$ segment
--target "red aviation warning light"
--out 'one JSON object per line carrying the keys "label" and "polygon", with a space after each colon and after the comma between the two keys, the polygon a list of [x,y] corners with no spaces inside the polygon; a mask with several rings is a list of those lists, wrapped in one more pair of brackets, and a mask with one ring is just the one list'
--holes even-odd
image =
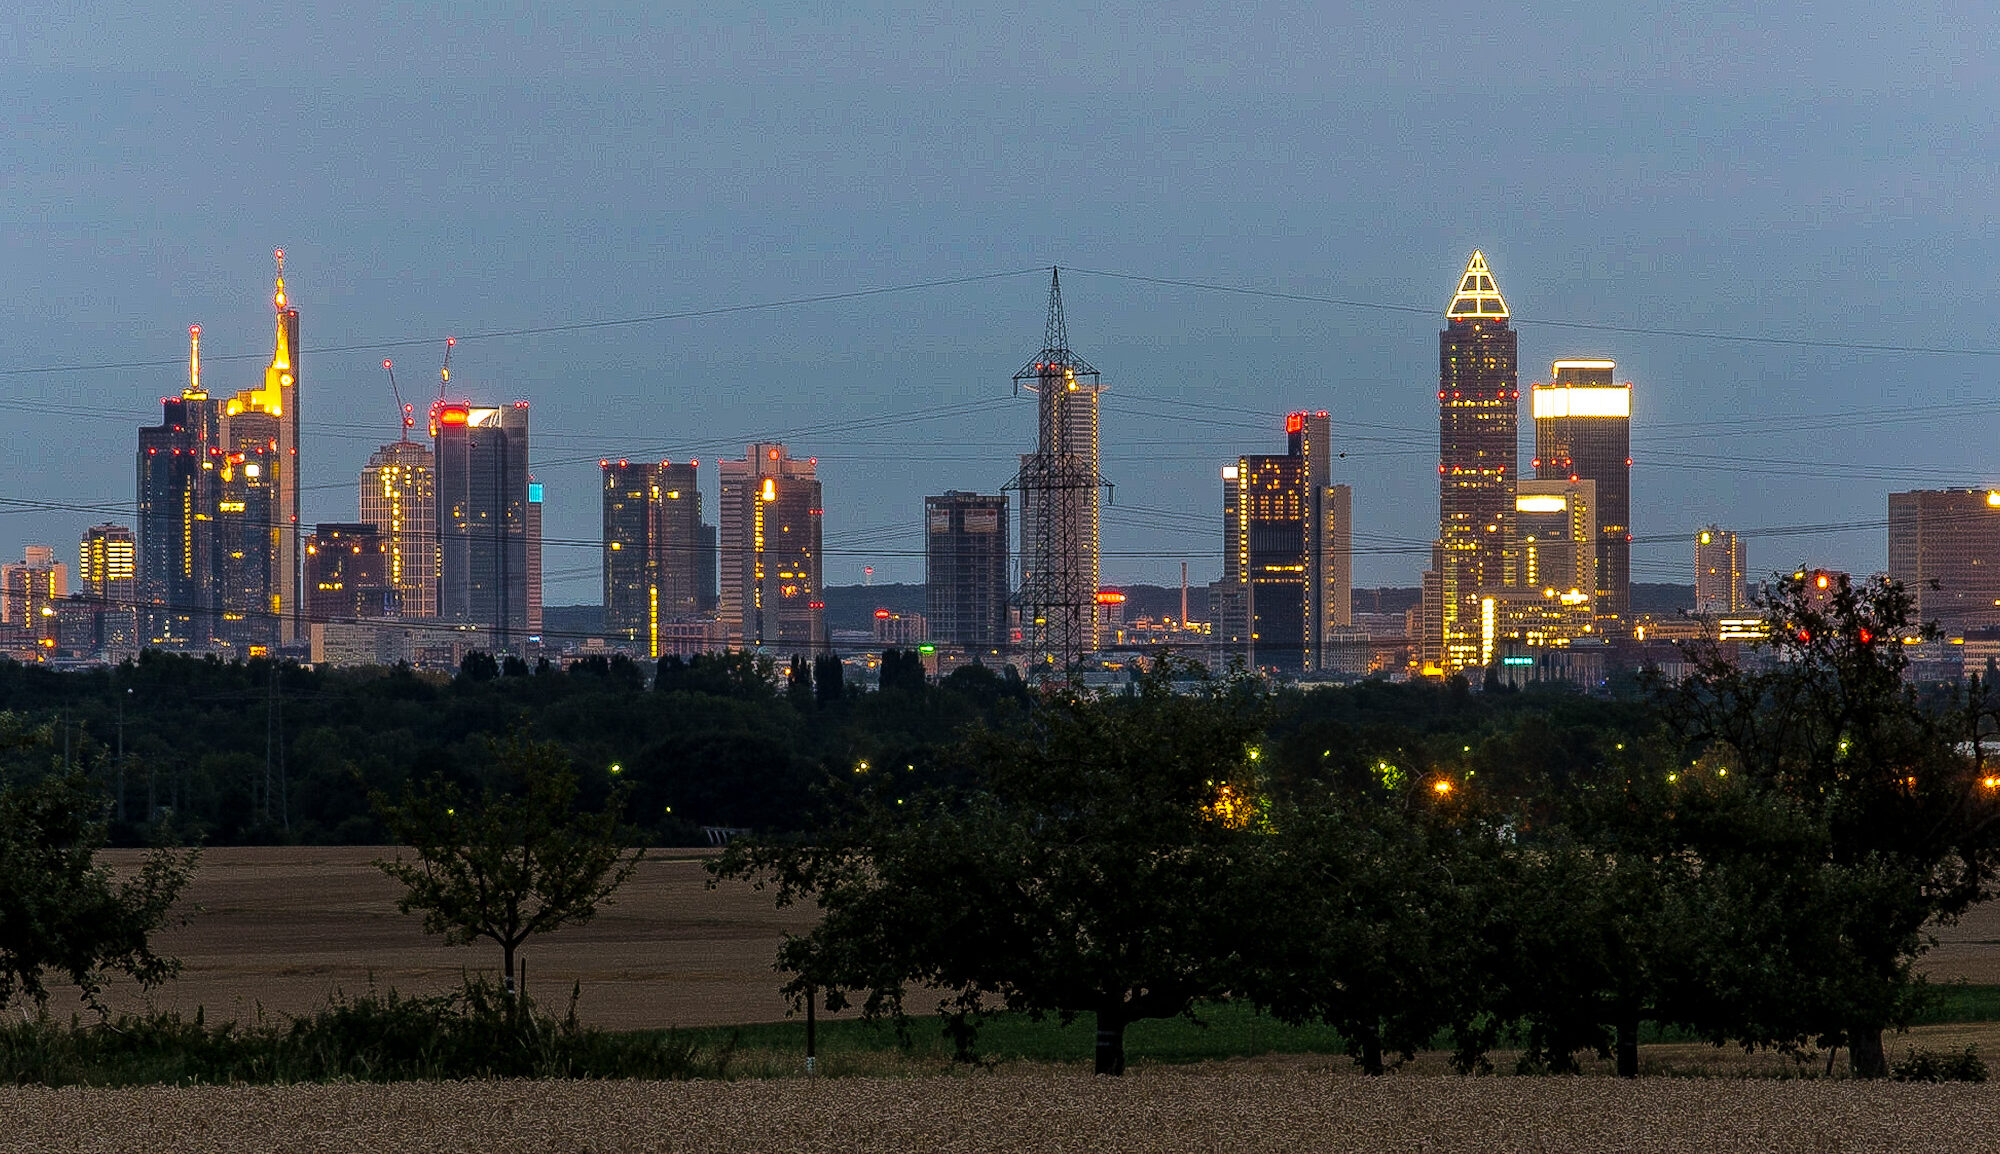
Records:
{"label": "red aviation warning light", "polygon": [[1306,414],[1302,411],[1288,414],[1286,418],[1285,430],[1287,434],[1295,434],[1303,431]]}

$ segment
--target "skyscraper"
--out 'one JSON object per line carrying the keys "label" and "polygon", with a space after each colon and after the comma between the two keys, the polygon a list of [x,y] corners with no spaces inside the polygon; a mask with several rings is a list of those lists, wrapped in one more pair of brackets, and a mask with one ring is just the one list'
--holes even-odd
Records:
{"label": "skyscraper", "polygon": [[1099,526],[1099,395],[1102,390],[1098,371],[1069,349],[1058,274],[1053,269],[1044,344],[1034,360],[1014,375],[1015,385],[1038,395],[1038,436],[1036,452],[1021,456],[1020,471],[1013,485],[1021,494],[1022,581],[1019,599],[1025,645],[1030,667],[1066,670],[1078,656],[1097,648],[1096,595],[1100,579]]}
{"label": "skyscraper", "polygon": [[304,566],[307,597],[306,615],[309,623],[392,616],[398,613],[397,594],[391,575],[391,555],[388,540],[373,523],[320,523],[307,541]]}
{"label": "skyscraper", "polygon": [[1540,480],[1580,479],[1596,483],[1597,563],[1596,612],[1600,618],[1622,618],[1629,612],[1630,548],[1630,384],[1614,384],[1615,361],[1571,359],[1553,362],[1551,383],[1532,386],[1532,408],[1535,425],[1534,475]]}
{"label": "skyscraper", "polygon": [[783,654],[812,654],[823,648],[821,568],[822,493],[814,459],[791,459],[782,443],[750,444],[742,461],[721,461],[719,513],[720,591],[719,618],[744,649],[768,648]]}
{"label": "skyscraper", "polygon": [[134,537],[130,527],[104,522],[87,529],[80,543],[79,592],[90,598],[129,608],[136,603],[136,566]]}
{"label": "skyscraper", "polygon": [[601,461],[603,516],[603,590],[606,632],[657,657],[660,653],[660,624],[693,618],[700,610],[701,506],[697,463],[607,461]]}
{"label": "skyscraper", "polygon": [[213,457],[220,454],[220,408],[201,386],[198,326],[191,326],[188,382],[179,397],[162,398],[163,418],[159,426],[140,428],[137,459],[138,586],[142,643],[175,649],[208,649],[218,644],[217,587],[214,575],[214,532],[219,483]]}
{"label": "skyscraper", "polygon": [[1295,672],[1317,672],[1330,667],[1329,641],[1333,630],[1351,624],[1351,491],[1346,485],[1330,485],[1330,420],[1327,412],[1293,412],[1286,417],[1287,451],[1284,455],[1247,455],[1225,470],[1223,612],[1218,615],[1225,653],[1245,655],[1257,664]]}
{"label": "skyscraper", "polygon": [[530,639],[539,641],[543,631],[543,485],[530,474],[528,481],[528,497],[526,509],[526,627]]}
{"label": "skyscraper", "polygon": [[970,649],[995,649],[1008,645],[1009,565],[1010,561],[1007,496],[950,491],[925,498],[926,562],[926,615],[933,640]]}
{"label": "skyscraper", "polygon": [[475,623],[491,630],[498,649],[512,652],[529,636],[529,549],[528,404],[522,401],[494,408],[458,402],[437,405],[434,425],[440,555],[438,610],[443,619]]}
{"label": "skyscraper", "polygon": [[1696,534],[1694,555],[1695,569],[1695,612],[1702,614],[1742,613],[1747,604],[1745,585],[1746,568],[1744,547],[1737,534],[1710,524]]}
{"label": "skyscraper", "polygon": [[371,455],[360,476],[359,522],[375,524],[386,549],[390,585],[396,590],[397,614],[407,618],[432,618],[438,616],[438,511],[436,470],[432,448],[406,438],[384,445]]}
{"label": "skyscraper", "polygon": [[26,631],[39,643],[52,642],[56,631],[56,606],[67,594],[67,565],[54,560],[54,548],[43,545],[27,545],[21,562],[0,565],[0,623]]}
{"label": "skyscraper", "polygon": [[1889,494],[1889,576],[1912,594],[1916,620],[1937,623],[1950,636],[1961,636],[1966,630],[2000,625],[2000,490],[1931,490]]}
{"label": "skyscraper", "polygon": [[130,653],[139,645],[136,552],[134,535],[130,527],[105,522],[87,529],[79,545],[78,591],[85,603],[74,621],[76,635],[72,649],[79,653]]}
{"label": "skyscraper", "polygon": [[1474,251],[1447,310],[1445,329],[1440,332],[1440,371],[1438,397],[1440,412],[1440,527],[1433,568],[1438,589],[1437,619],[1426,622],[1426,654],[1434,654],[1444,674],[1489,663],[1492,653],[1482,642],[1481,611],[1483,594],[1511,584],[1505,568],[1506,543],[1510,540],[1518,453],[1517,335],[1509,325],[1509,312],[1481,252]]}

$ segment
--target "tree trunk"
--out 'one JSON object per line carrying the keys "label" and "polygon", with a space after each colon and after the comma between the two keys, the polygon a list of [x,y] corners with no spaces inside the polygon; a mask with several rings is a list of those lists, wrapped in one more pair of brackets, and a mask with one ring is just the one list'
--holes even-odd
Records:
{"label": "tree trunk", "polygon": [[1616,1054],[1617,1076],[1635,1079],[1638,1075],[1638,1054],[1640,1021],[1637,1009],[1622,1009],[1616,1027]]}
{"label": "tree trunk", "polygon": [[1122,1005],[1101,1007],[1096,1015],[1097,1023],[1094,1072],[1099,1075],[1120,1076],[1125,1072],[1124,1038],[1126,1026]]}
{"label": "tree trunk", "polygon": [[1383,1050],[1379,1032],[1371,1029],[1363,1032],[1361,1039],[1361,1062],[1363,1070],[1372,1076],[1384,1074]]}
{"label": "tree trunk", "polygon": [[503,943],[504,992],[509,1000],[513,999],[516,987],[515,978],[516,969],[515,946]]}
{"label": "tree trunk", "polygon": [[1854,1027],[1849,1030],[1850,1076],[1857,1078],[1884,1078],[1888,1072],[1882,1037],[1882,1029],[1878,1026],[1866,1027]]}

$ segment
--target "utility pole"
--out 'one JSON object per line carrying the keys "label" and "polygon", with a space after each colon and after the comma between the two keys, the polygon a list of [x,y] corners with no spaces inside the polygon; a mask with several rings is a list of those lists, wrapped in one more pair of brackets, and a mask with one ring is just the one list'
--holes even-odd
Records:
{"label": "utility pole", "polygon": [[1030,676],[1069,676],[1077,659],[1096,647],[1096,587],[1099,575],[1098,489],[1106,484],[1099,474],[1098,399],[1101,388],[1099,371],[1069,349],[1057,270],[1053,268],[1043,349],[1012,378],[1017,392],[1024,387],[1038,396],[1038,439],[1036,451],[1023,457],[1019,473],[1009,487],[1021,493],[1023,580],[1018,594]]}

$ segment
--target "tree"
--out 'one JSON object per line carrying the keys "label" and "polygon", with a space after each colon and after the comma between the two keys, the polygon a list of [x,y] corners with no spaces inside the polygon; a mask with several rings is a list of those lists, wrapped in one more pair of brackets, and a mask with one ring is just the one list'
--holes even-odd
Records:
{"label": "tree", "polygon": [[[177,973],[180,963],[155,951],[151,937],[161,928],[192,875],[199,851],[158,848],[147,856],[133,875],[118,881],[94,856],[107,840],[105,791],[80,772],[45,777],[32,784],[0,784],[0,905],[0,1008],[21,994],[43,1005],[47,999],[46,976],[53,975],[78,987],[85,1003],[104,1014],[99,996],[110,974],[124,973],[150,989]],[[13,714],[0,714],[0,746],[19,748],[47,744],[47,734],[25,730]]]}
{"label": "tree", "polygon": [[626,832],[620,821],[624,790],[615,787],[603,810],[592,812],[577,808],[578,780],[559,744],[531,740],[518,731],[488,747],[505,784],[488,783],[478,798],[469,798],[455,783],[436,775],[420,786],[407,784],[399,802],[378,791],[370,795],[375,812],[392,837],[415,851],[417,860],[376,861],[375,865],[407,887],[397,906],[404,913],[422,911],[424,932],[442,934],[448,944],[465,945],[484,937],[501,946],[506,991],[515,991],[516,951],[531,936],[589,920],[633,874],[644,850],[626,853]]}
{"label": "tree", "polygon": [[1097,1019],[1096,1072],[1123,1073],[1125,1028],[1135,1020],[1189,1013],[1197,1000],[1226,992],[1242,905],[1253,900],[1242,861],[1257,823],[1252,751],[1259,698],[1232,684],[1207,683],[1192,693],[1177,693],[1168,667],[1156,664],[1127,695],[1096,694],[1069,687],[1045,688],[1025,724],[1005,731],[975,729],[953,751],[967,785],[963,790],[916,792],[891,769],[845,772],[848,810],[812,845],[735,842],[713,868],[721,877],[748,877],[775,887],[779,904],[813,900],[824,914],[816,928],[781,947],[780,966],[794,975],[785,990],[796,1000],[819,990],[830,1010],[860,999],[867,1017],[900,1013],[912,986],[939,992],[938,1008],[963,1043],[980,1013],[999,1007],[1068,1020],[1087,1012]]}
{"label": "tree", "polygon": [[1780,1032],[1812,1030],[1824,1045],[1848,1045],[1852,1072],[1868,1078],[1886,1074],[1882,1030],[1905,1023],[1912,1008],[1912,962],[1927,947],[1926,926],[1955,918],[1981,898],[1996,866],[1997,779],[1986,775],[1976,750],[1991,713],[1983,686],[1943,701],[1926,701],[1906,680],[1905,642],[1935,637],[1936,631],[1913,622],[1911,597],[1899,584],[1879,578],[1856,586],[1844,575],[1811,572],[1784,579],[1763,610],[1770,635],[1760,662],[1738,661],[1714,645],[1693,651],[1695,673],[1665,697],[1666,714],[1685,740],[1688,772],[1762,795],[1790,829],[1776,854],[1734,835],[1697,846],[1705,871],[1728,883],[1738,922],[1762,916],[1788,932],[1744,948],[1785,949],[1785,957],[1743,960],[1738,970],[1772,976],[1746,990],[1747,1016],[1780,1035],[1750,1041],[1789,1041]]}

